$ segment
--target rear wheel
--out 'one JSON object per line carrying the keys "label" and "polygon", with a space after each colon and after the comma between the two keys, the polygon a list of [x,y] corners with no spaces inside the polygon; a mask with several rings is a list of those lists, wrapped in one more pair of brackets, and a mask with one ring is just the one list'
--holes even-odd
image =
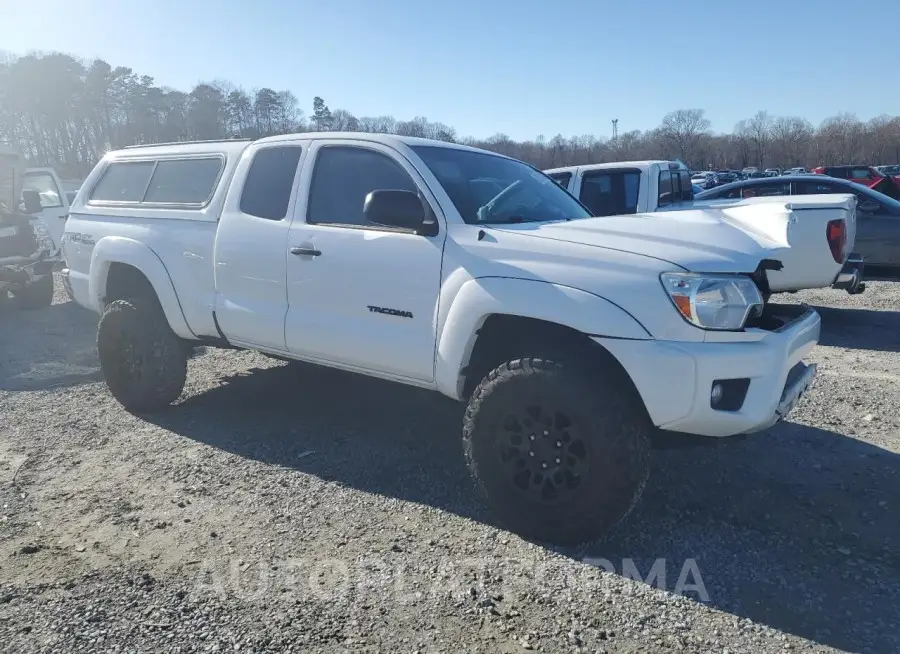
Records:
{"label": "rear wheel", "polygon": [[524,536],[564,545],[576,545],[596,540],[623,519],[637,503],[649,475],[651,423],[630,384],[618,371],[605,371],[606,377],[592,380],[574,366],[538,358],[522,358],[505,363],[488,374],[473,393],[466,412],[463,439],[466,461],[477,483],[502,522]]}
{"label": "rear wheel", "polygon": [[97,342],[101,367],[108,387],[113,396],[128,410],[138,412],[155,410],[170,404],[180,396],[186,380],[188,349],[171,329],[161,308],[153,299],[143,297],[127,300],[117,300],[108,305],[99,323]]}
{"label": "rear wheel", "polygon": [[15,292],[14,295],[18,307],[27,310],[34,310],[49,307],[52,303],[54,291],[54,282],[52,273],[36,279]]}

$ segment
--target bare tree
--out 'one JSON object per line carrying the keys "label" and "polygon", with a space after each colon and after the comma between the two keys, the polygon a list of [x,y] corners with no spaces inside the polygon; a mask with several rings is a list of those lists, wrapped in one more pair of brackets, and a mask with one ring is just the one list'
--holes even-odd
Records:
{"label": "bare tree", "polygon": [[786,167],[802,166],[809,150],[810,143],[814,133],[812,125],[805,119],[794,116],[778,117],[771,123],[771,134],[774,148],[779,152],[778,160]]}
{"label": "bare tree", "polygon": [[766,111],[762,110],[756,113],[747,123],[748,132],[755,150],[756,162],[759,167],[764,167],[766,163],[765,159],[771,135],[771,118]]}
{"label": "bare tree", "polygon": [[662,136],[670,143],[677,148],[679,158],[686,163],[692,163],[693,154],[703,136],[708,135],[712,123],[705,116],[705,112],[701,109],[680,109],[667,114],[663,119],[661,129]]}
{"label": "bare tree", "polygon": [[[240,135],[253,138],[308,129],[294,93],[262,86],[249,92],[221,79],[201,84],[188,91],[159,86],[153,78],[101,60],[85,61],[57,53],[22,56],[0,55],[0,141],[18,146],[32,163],[57,166],[64,175],[85,175],[105,150],[132,144]],[[419,116],[400,121],[391,116],[357,117],[346,109],[330,110],[323,99],[316,95],[309,120],[310,128],[404,134],[465,143],[528,161],[539,168],[609,161],[676,157],[697,168],[741,168],[749,164],[791,166],[843,163],[900,163],[900,116],[879,116],[863,123],[854,114],[839,114],[825,120],[818,128],[798,116],[773,117],[763,110],[737,124],[731,134],[713,134],[702,109],[682,109],[667,114],[658,128],[621,133],[616,143],[591,135],[540,137],[519,142],[500,132],[488,138],[463,137],[451,126]]]}

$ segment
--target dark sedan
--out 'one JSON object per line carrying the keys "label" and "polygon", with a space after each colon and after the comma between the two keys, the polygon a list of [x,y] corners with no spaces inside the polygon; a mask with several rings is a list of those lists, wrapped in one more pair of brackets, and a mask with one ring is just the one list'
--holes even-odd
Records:
{"label": "dark sedan", "polygon": [[696,195],[695,200],[734,199],[768,196],[799,195],[838,193],[848,193],[857,196],[857,225],[854,252],[863,256],[867,266],[900,268],[900,201],[861,185],[847,180],[816,175],[784,176],[776,178],[748,179],[710,189]]}

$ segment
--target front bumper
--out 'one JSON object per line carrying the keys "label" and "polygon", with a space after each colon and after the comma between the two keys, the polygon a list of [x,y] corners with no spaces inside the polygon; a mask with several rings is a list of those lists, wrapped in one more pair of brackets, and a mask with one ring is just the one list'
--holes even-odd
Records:
{"label": "front bumper", "polygon": [[[786,417],[811,385],[816,374],[816,365],[804,365],[801,360],[808,355],[818,342],[821,326],[819,314],[805,307],[798,307],[798,311],[785,324],[768,329],[752,328],[732,335],[736,340],[698,343],[648,340],[595,339],[617,358],[629,374],[643,400],[653,424],[665,430],[705,436],[722,437],[764,430]],[[711,398],[713,384],[734,380],[743,392],[739,405],[728,410],[714,408]]]}
{"label": "front bumper", "polygon": [[0,259],[0,291],[12,290],[23,285],[27,285],[42,277],[51,274],[55,263],[54,259],[48,258],[47,251],[39,251],[28,257],[9,257]]}

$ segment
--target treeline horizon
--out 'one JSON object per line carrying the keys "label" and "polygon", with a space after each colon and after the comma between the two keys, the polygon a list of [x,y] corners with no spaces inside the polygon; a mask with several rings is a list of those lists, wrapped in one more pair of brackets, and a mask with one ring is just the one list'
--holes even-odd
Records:
{"label": "treeline horizon", "polygon": [[344,107],[331,109],[325,99],[313,95],[307,115],[294,92],[263,87],[247,90],[222,79],[199,83],[189,92],[157,85],[153,77],[98,59],[86,62],[64,53],[0,55],[0,141],[19,148],[31,165],[53,166],[66,176],[85,176],[104,152],[136,144],[239,137],[252,139],[278,134],[314,131],[359,131],[424,137],[467,144],[521,159],[543,169],[569,165],[647,159],[680,159],[695,169],[740,169],[751,165],[763,168],[847,164],[900,164],[900,116],[882,115],[863,122],[851,113],[838,113],[816,126],[801,116],[773,116],[763,109],[736,124],[731,133],[714,133],[702,108],[678,109],[664,115],[658,128],[621,132],[616,139],[591,135],[538,135],[532,140],[516,141],[500,131],[485,139],[460,135],[454,127],[419,116],[404,121],[390,116],[357,116]]}

